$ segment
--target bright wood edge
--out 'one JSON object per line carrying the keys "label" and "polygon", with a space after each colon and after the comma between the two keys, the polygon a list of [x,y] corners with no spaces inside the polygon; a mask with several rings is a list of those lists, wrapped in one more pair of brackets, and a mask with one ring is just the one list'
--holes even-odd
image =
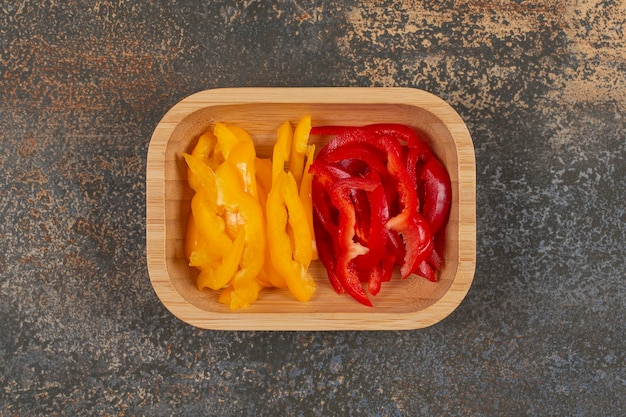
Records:
{"label": "bright wood edge", "polygon": [[[270,330],[281,331],[312,330],[321,331],[344,330],[412,330],[428,327],[439,322],[451,314],[461,303],[470,289],[474,277],[476,258],[476,213],[475,154],[470,134],[464,122],[455,110],[441,98],[420,89],[397,87],[281,87],[275,88],[251,87],[247,88],[225,88],[201,91],[187,97],[171,108],[164,116],[152,135],[148,150],[146,173],[146,244],[148,272],[155,292],[172,314],[186,323],[203,329],[222,330]],[[309,314],[290,313],[288,321],[279,313],[250,313],[222,314],[210,316],[204,311],[188,303],[176,290],[170,280],[165,257],[165,206],[164,167],[167,142],[178,123],[194,112],[208,106],[247,104],[251,103],[315,103],[406,104],[426,109],[449,126],[457,148],[459,163],[459,178],[463,178],[460,188],[462,192],[459,198],[459,217],[464,222],[459,228],[459,243],[462,249],[456,276],[449,290],[437,302],[425,309],[400,316],[396,314],[371,312],[359,313],[316,313],[313,317]]]}

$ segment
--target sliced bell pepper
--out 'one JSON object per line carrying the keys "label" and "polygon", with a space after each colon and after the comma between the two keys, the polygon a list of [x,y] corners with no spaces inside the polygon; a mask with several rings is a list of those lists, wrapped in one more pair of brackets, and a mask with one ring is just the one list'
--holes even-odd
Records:
{"label": "sliced bell pepper", "polygon": [[243,228],[241,228],[230,249],[225,255],[217,267],[207,266],[203,266],[197,280],[197,286],[198,290],[209,288],[214,290],[218,290],[228,285],[237,271],[243,252],[245,240],[245,233]]}
{"label": "sliced bell pepper", "polygon": [[302,180],[304,169],[310,130],[311,130],[311,116],[305,116],[297,124],[293,135],[293,139],[291,145],[291,153],[289,161],[289,172],[291,172],[299,189]]}
{"label": "sliced bell pepper", "polygon": [[343,285],[339,279],[337,264],[337,255],[341,250],[337,239],[338,231],[338,222],[339,216],[337,210],[333,205],[327,191],[338,179],[345,178],[350,178],[351,174],[342,169],[317,160],[313,162],[309,170],[313,176],[312,189],[312,198],[314,214],[314,226],[319,258],[326,270],[332,287],[338,294],[342,294],[344,291]]}
{"label": "sliced bell pepper", "polygon": [[271,188],[272,182],[272,163],[271,159],[257,157],[255,160],[255,171],[257,178],[257,185],[263,188],[267,194]]}
{"label": "sliced bell pepper", "polygon": [[224,160],[228,159],[231,151],[236,144],[240,142],[245,141],[245,137],[239,136],[233,131],[230,127],[223,123],[216,123],[214,127],[214,134],[217,139],[216,151],[221,154]]}
{"label": "sliced bell pepper", "polygon": [[265,251],[265,232],[263,222],[263,212],[257,199],[244,191],[239,180],[237,169],[227,162],[220,165],[215,173],[218,191],[218,203],[229,209],[236,211],[240,214],[245,235],[245,244],[241,261],[241,268],[235,275],[233,279],[233,289],[230,307],[233,309],[246,307],[256,300],[262,287],[256,279],[263,266]]}
{"label": "sliced bell pepper", "polygon": [[316,242],[313,223],[312,194],[312,185],[313,177],[309,170],[314,159],[315,145],[309,145],[308,148],[306,158],[306,162],[300,186],[299,197],[306,213],[307,223],[309,227],[311,238],[312,259],[314,260],[318,258]]}
{"label": "sliced bell pepper", "polygon": [[248,141],[242,141],[235,144],[230,151],[227,160],[228,163],[237,168],[243,186],[243,190],[257,199],[256,159],[256,153],[254,143],[250,140]]}
{"label": "sliced bell pepper", "polygon": [[206,242],[199,230],[197,226],[192,212],[190,212],[188,218],[186,230],[185,235],[184,252],[185,258],[189,261],[191,257],[192,252],[206,245]]}
{"label": "sliced bell pepper", "polygon": [[312,247],[311,242],[312,240],[306,211],[302,202],[299,197],[299,193],[295,179],[291,173],[287,174],[282,187],[283,200],[288,212],[288,222],[293,235],[293,256],[294,260],[301,264],[308,269],[312,259]]}
{"label": "sliced bell pepper", "polygon": [[[271,160],[267,159],[263,159],[256,157],[255,164],[257,179],[257,188],[258,200],[261,206],[263,213],[263,218],[267,220],[267,202],[268,194],[271,189],[272,175],[272,167]],[[286,288],[287,285],[284,279],[276,270],[271,259],[270,248],[269,244],[266,244],[264,263],[263,267],[259,276],[257,277],[264,287],[269,287]],[[267,226],[266,220],[264,225]]]}
{"label": "sliced bell pepper", "polygon": [[350,197],[351,190],[359,189],[371,192],[381,185],[370,179],[351,177],[352,178],[342,179],[333,184],[329,191],[329,195],[332,202],[339,210],[339,218],[338,239],[341,249],[342,249],[337,258],[337,274],[346,292],[361,303],[368,306],[372,306],[371,301],[367,297],[361,285],[359,275],[356,269],[355,258],[361,255],[368,253],[369,249],[355,241],[355,232],[356,216],[355,209]]}
{"label": "sliced bell pepper", "polygon": [[289,162],[291,151],[291,145],[293,138],[293,129],[289,122],[284,122],[278,129],[277,141],[273,148],[272,165],[272,184],[274,184],[279,174],[285,170],[285,163]]}
{"label": "sliced bell pepper", "polygon": [[199,157],[184,153],[183,156],[188,166],[188,169],[194,178],[193,181],[195,187],[194,191],[198,192],[201,189],[203,189],[208,199],[207,200],[211,207],[217,210],[217,188],[215,178],[215,173],[211,167],[202,161]]}
{"label": "sliced bell pepper", "polygon": [[419,242],[415,240],[421,236],[420,231],[416,229],[416,223],[412,220],[418,214],[418,204],[415,181],[408,173],[402,161],[402,149],[398,140],[390,136],[374,136],[365,129],[346,130],[343,134],[337,136],[322,149],[317,158],[323,160],[332,159],[332,155],[337,149],[350,143],[362,143],[370,145],[385,153],[387,158],[387,167],[390,174],[397,182],[397,188],[400,205],[400,212],[388,220],[386,227],[398,232],[403,236],[406,247],[405,258],[401,268],[401,274],[404,279],[417,269]]}
{"label": "sliced bell pepper", "polygon": [[215,204],[211,200],[204,189],[200,189],[193,197],[191,201],[191,207],[195,223],[203,239],[206,243],[206,249],[217,256],[222,257],[227,253],[232,243],[232,241],[225,231],[225,223],[223,219],[215,210]]}
{"label": "sliced bell pepper", "polygon": [[437,159],[433,155],[426,163],[419,167],[417,175],[421,183],[421,187],[418,187],[423,201],[422,212],[424,216],[430,225],[430,231],[435,236],[441,228],[447,221],[450,209],[452,197],[451,194],[451,184],[449,176],[446,170]]}
{"label": "sliced bell pepper", "polygon": [[[320,261],[326,269],[330,284],[337,294],[342,294],[344,290],[337,274],[336,261],[336,255],[339,251],[335,249],[335,238],[336,234],[332,235],[328,232],[327,228],[330,225],[324,225],[319,215],[319,211],[314,211],[314,228],[317,245],[318,257]],[[314,189],[317,187],[315,183],[313,184]]]}
{"label": "sliced bell pepper", "polygon": [[[211,156],[214,150],[217,140],[211,132],[207,132],[200,136],[197,143],[190,154],[212,168],[216,168],[216,166],[212,166],[212,160]],[[188,167],[188,182],[191,188],[195,191],[201,186],[200,180],[190,167]]]}
{"label": "sliced bell pepper", "polygon": [[[268,241],[272,262],[277,271],[283,278],[294,297],[301,301],[309,301],[316,289],[315,281],[303,264],[293,259],[292,243],[286,231],[289,217],[288,208],[285,202],[285,188],[290,180],[295,182],[290,173],[281,170],[274,179],[272,188],[268,195],[267,204],[267,225]],[[304,222],[305,230],[308,230],[308,225]]]}

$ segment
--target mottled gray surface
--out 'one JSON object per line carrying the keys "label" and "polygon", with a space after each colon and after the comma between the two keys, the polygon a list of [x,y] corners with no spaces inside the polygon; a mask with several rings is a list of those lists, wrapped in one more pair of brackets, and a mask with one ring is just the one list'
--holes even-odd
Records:
{"label": "mottled gray surface", "polygon": [[[626,408],[625,331],[625,277],[626,15],[625,1],[412,1],[272,2],[223,0],[214,2],[69,1],[3,2],[0,13],[0,415],[313,415],[376,415],[383,416],[440,415],[621,416]],[[405,86],[426,89],[446,99],[466,120],[476,146],[478,247],[475,282],[462,305],[444,321],[425,330],[400,332],[227,332],[198,330],[171,317],[152,291],[145,261],[145,158],[151,132],[165,112],[180,99],[197,90],[231,86]]]}

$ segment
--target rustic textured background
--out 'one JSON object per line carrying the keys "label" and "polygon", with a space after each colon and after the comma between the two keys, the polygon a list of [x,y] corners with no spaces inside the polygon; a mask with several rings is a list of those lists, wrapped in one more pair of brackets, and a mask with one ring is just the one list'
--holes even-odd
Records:
{"label": "rustic textured background", "polygon": [[[625,0],[538,1],[277,1],[272,5],[259,1],[71,1],[3,2],[0,11],[0,415],[377,415],[384,416],[439,415],[619,416],[626,410],[625,285],[626,7]],[[145,158],[150,135],[163,114],[180,99],[198,90],[234,86],[406,86],[428,90],[447,100],[466,121],[475,141],[477,170],[478,261],[474,284],[465,301],[450,317],[429,329],[403,332],[217,332],[196,330],[170,315],[152,292],[145,261]]]}

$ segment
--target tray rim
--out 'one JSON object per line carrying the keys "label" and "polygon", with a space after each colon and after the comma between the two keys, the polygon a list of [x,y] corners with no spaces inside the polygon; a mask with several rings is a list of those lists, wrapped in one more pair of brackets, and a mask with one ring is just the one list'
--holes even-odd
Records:
{"label": "tray rim", "polygon": [[[187,96],[169,109],[155,128],[148,147],[146,170],[146,255],[148,272],[153,289],[164,306],[175,316],[184,322],[199,328],[217,330],[272,330],[281,331],[304,330],[410,330],[428,327],[439,322],[451,314],[461,303],[471,287],[476,266],[475,159],[473,143],[466,125],[456,111],[445,101],[433,94],[420,89],[405,87],[231,87],[203,90]],[[355,313],[304,313],[290,312],[290,321],[281,320],[279,316],[285,312],[265,313],[250,313],[240,312],[225,314],[205,311],[187,302],[175,288],[169,277],[166,259],[165,214],[165,157],[168,140],[180,122],[194,112],[210,106],[272,103],[351,104],[402,104],[416,106],[427,110],[445,123],[453,137],[459,158],[463,157],[463,163],[458,162],[459,178],[463,178],[463,191],[459,197],[459,218],[464,220],[459,223],[459,235],[470,237],[459,242],[462,250],[456,275],[448,291],[437,301],[423,310],[401,314],[370,311]]]}

